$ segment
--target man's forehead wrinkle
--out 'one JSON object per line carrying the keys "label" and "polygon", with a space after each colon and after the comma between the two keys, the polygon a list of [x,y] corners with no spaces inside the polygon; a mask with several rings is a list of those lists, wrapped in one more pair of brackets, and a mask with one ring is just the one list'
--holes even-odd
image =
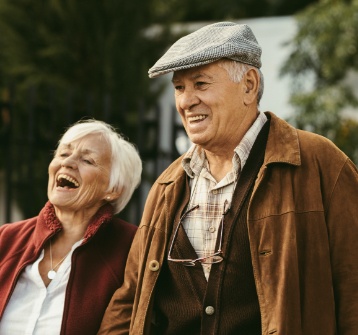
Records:
{"label": "man's forehead wrinkle", "polygon": [[[202,78],[213,79],[213,76],[210,75],[203,72],[195,72],[190,75],[189,74],[189,79],[194,80]],[[172,80],[173,83],[180,81],[180,77],[183,77],[179,74],[174,74]]]}
{"label": "man's forehead wrinkle", "polygon": [[203,77],[206,78],[211,79],[214,77],[202,72],[197,72],[199,73],[195,73],[190,77],[193,79],[198,79]]}

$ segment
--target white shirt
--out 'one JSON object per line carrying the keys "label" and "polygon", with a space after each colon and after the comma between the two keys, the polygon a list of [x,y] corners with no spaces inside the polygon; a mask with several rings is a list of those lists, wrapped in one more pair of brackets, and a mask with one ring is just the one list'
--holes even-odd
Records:
{"label": "white shirt", "polygon": [[40,275],[38,266],[45,254],[43,249],[38,259],[32,264],[27,266],[20,276],[3,316],[0,322],[0,335],[56,335],[60,334],[67,282],[69,278],[71,267],[71,257],[73,252],[82,242],[82,240],[75,243],[63,262],[58,269],[56,276],[47,287],[45,285]]}

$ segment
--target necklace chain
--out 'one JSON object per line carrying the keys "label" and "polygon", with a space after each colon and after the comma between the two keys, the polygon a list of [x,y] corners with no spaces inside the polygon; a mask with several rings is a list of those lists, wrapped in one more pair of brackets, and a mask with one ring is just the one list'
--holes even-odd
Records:
{"label": "necklace chain", "polygon": [[51,267],[47,274],[48,278],[52,280],[53,279],[54,279],[57,273],[55,270],[59,265],[63,262],[70,252],[70,251],[54,266],[53,267],[52,250],[52,241],[50,238],[50,257]]}

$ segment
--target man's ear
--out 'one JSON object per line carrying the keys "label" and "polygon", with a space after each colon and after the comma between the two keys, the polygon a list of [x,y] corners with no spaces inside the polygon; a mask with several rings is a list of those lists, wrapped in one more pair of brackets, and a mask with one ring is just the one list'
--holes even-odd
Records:
{"label": "man's ear", "polygon": [[257,98],[259,87],[260,81],[260,77],[258,72],[256,69],[250,68],[244,75],[244,95],[243,99],[245,105],[250,105],[253,103],[257,103]]}

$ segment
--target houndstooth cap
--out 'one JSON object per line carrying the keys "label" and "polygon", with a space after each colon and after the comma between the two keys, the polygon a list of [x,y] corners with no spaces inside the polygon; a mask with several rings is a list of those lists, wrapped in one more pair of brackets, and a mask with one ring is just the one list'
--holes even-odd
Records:
{"label": "houndstooth cap", "polygon": [[260,56],[262,51],[251,29],[245,24],[238,24],[230,22],[221,22],[205,26],[192,33],[181,38],[171,46],[168,50],[148,71],[150,79],[167,73],[199,66],[213,62],[222,58],[226,58],[251,65],[260,68],[261,64]]}

